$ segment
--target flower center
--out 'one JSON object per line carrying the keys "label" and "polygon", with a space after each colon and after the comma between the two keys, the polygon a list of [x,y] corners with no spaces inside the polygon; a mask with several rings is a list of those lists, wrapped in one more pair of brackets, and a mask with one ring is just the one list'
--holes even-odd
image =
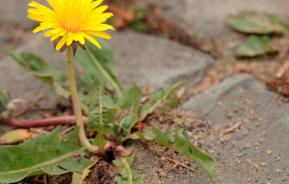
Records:
{"label": "flower center", "polygon": [[81,0],[63,0],[58,2],[61,3],[57,5],[60,5],[56,7],[56,13],[58,21],[59,26],[63,28],[65,30],[69,32],[75,33],[80,32],[82,27],[86,20],[89,13],[89,11],[87,7],[87,1]]}
{"label": "flower center", "polygon": [[81,21],[77,18],[69,16],[69,17],[61,19],[59,19],[59,26],[61,27],[68,32],[76,33],[81,31]]}

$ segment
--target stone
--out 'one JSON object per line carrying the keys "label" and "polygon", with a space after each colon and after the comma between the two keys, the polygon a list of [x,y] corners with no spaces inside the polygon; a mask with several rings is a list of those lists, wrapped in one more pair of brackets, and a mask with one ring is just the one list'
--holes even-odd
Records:
{"label": "stone", "polygon": [[[14,61],[7,55],[0,63],[1,72],[0,73],[0,89],[7,91],[10,96],[14,98],[21,98],[27,100],[31,100],[38,94],[43,92],[46,96],[45,105],[49,107],[55,104],[58,98],[53,95],[52,89],[48,86],[44,84],[32,76],[32,74],[24,69]],[[40,56],[44,58],[48,61],[50,61],[50,64],[59,68],[59,67],[64,69],[64,65],[61,63],[64,63],[63,59],[61,60],[57,53],[53,52],[53,46],[50,44],[46,44],[49,42],[44,38],[37,36],[35,37],[31,37],[31,41],[18,49],[19,51],[23,51],[35,53]]]}
{"label": "stone", "polygon": [[231,33],[230,28],[226,24],[226,17],[231,14],[237,13],[241,11],[247,11],[266,12],[276,14],[284,18],[288,18],[289,7],[283,5],[287,4],[287,0],[274,0],[276,1],[268,0],[241,0],[201,0],[203,1],[195,0],[170,0],[166,1],[152,0],[145,0],[150,3],[155,3],[164,6],[164,15],[167,16],[173,20],[178,20],[182,19],[189,26],[191,30],[203,35],[207,37],[209,36],[217,38],[221,38],[226,39],[228,35],[226,33]]}
{"label": "stone", "polygon": [[[28,6],[27,4],[32,0],[20,0],[22,1],[16,0],[10,0],[4,2],[6,3],[1,6],[0,7],[0,20],[3,21],[8,21],[18,23],[26,28],[30,28],[35,25],[37,25],[32,21],[27,19],[27,10]],[[37,2],[44,3],[45,5],[46,0],[37,0]]]}
{"label": "stone", "polygon": [[0,32],[0,58],[4,56],[2,55],[4,55],[2,51],[5,50],[6,39],[6,35],[4,35],[4,34]]}
{"label": "stone", "polygon": [[285,20],[289,18],[289,7],[284,5],[288,4],[287,0],[214,0],[169,0],[165,1],[155,0],[144,0],[148,3],[155,3],[164,6],[162,16],[166,18],[180,26],[185,27],[189,32],[193,32],[195,33],[205,40],[208,39],[213,39],[217,45],[217,55],[228,57],[232,57],[232,50],[241,43],[244,39],[242,35],[232,30],[226,23],[226,18],[228,15],[235,14],[242,11],[251,11],[272,13],[278,15]]}
{"label": "stone", "polygon": [[[184,79],[189,79],[192,85],[198,82],[202,79],[203,74],[212,62],[212,58],[207,55],[176,43],[168,40],[156,37],[144,35],[132,32],[117,32],[113,34],[113,39],[109,43],[113,49],[114,55],[117,61],[117,70],[121,83],[128,87],[134,84],[142,86],[146,84],[150,85],[155,88],[163,87],[174,82]],[[49,94],[49,98],[54,95],[51,89],[40,82],[29,73],[22,68],[15,62],[11,58],[7,57],[0,62],[1,73],[0,74],[0,88],[7,90],[13,97],[30,99],[36,95],[36,93],[43,92]],[[61,54],[54,52],[52,43],[41,35],[31,35],[30,42],[22,46],[19,50],[31,52],[41,56],[48,61],[52,65],[62,70],[65,70],[64,54]]]}
{"label": "stone", "polygon": [[213,60],[210,56],[190,48],[168,40],[158,37],[145,35],[132,32],[121,32],[113,35],[113,39],[110,43],[114,52],[121,82],[127,86],[131,86],[133,83],[142,86],[146,84],[153,86],[155,88],[160,88],[178,81],[185,79],[189,80],[191,86],[197,84],[201,80],[206,69],[212,64]]}
{"label": "stone", "polygon": [[[192,98],[180,108],[185,111],[192,111],[196,116],[212,123],[213,128],[219,132],[211,142],[214,157],[217,159],[217,169],[218,177],[217,181],[221,183],[249,183],[255,181],[259,181],[256,183],[286,183],[282,179],[288,180],[289,175],[289,157],[287,153],[289,152],[289,126],[288,122],[289,118],[289,107],[288,103],[282,101],[282,98],[276,94],[267,90],[263,85],[250,76],[246,75],[238,75],[227,79],[220,84]],[[204,180],[204,184],[209,183]],[[276,170],[280,171],[277,174]]]}

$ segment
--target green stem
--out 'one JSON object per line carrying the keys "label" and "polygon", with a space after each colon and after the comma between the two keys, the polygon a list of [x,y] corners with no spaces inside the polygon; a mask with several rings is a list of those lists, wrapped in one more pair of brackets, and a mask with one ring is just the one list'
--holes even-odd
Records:
{"label": "green stem", "polygon": [[91,144],[87,138],[85,133],[85,129],[82,117],[81,105],[79,99],[78,95],[76,82],[74,70],[73,57],[73,51],[72,46],[68,46],[70,47],[67,47],[67,63],[68,79],[70,87],[70,94],[72,99],[73,107],[75,115],[77,127],[79,128],[79,138],[82,145],[89,151],[94,153],[98,153],[99,152],[99,148],[98,147]]}
{"label": "green stem", "polygon": [[133,179],[132,172],[128,163],[126,159],[124,158],[120,158],[120,160],[124,166],[127,170],[128,174],[128,180],[129,184],[133,184]]}
{"label": "green stem", "polygon": [[87,47],[85,47],[89,56],[93,61],[96,66],[100,71],[105,78],[109,81],[116,91],[117,94],[120,98],[122,95],[122,90],[120,86],[112,77],[106,70],[98,60],[94,57],[90,48],[86,46]]}

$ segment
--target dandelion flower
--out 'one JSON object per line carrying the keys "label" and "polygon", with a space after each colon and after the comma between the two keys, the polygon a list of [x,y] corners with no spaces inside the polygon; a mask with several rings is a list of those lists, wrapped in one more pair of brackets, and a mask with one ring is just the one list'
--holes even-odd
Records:
{"label": "dandelion flower", "polygon": [[108,6],[102,4],[103,0],[47,0],[49,6],[44,5],[36,1],[32,1],[27,5],[31,8],[28,9],[28,18],[33,20],[39,22],[39,26],[34,29],[32,33],[37,33],[45,30],[44,36],[50,37],[51,41],[57,41],[56,50],[58,51],[65,47],[73,44],[74,42],[79,44],[84,45],[86,40],[90,41],[92,43],[99,48],[101,48],[100,43],[93,37],[98,37],[106,39],[110,39],[112,37],[104,31],[115,29],[112,26],[105,23],[114,14],[105,12],[108,8]]}

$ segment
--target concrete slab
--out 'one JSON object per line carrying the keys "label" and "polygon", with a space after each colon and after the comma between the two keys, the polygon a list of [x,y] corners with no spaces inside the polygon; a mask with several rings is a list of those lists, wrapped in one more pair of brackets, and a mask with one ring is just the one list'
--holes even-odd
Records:
{"label": "concrete slab", "polygon": [[219,134],[211,143],[213,152],[217,161],[217,165],[218,179],[219,183],[277,183],[284,184],[289,182],[289,158],[288,154],[289,148],[288,142],[289,138],[289,113],[288,115],[289,107],[288,103],[282,101],[281,97],[272,92],[270,92],[260,83],[251,77],[246,75],[240,75],[227,79],[219,85],[191,99],[182,106],[182,110],[194,112],[198,117],[210,122],[213,127]]}

